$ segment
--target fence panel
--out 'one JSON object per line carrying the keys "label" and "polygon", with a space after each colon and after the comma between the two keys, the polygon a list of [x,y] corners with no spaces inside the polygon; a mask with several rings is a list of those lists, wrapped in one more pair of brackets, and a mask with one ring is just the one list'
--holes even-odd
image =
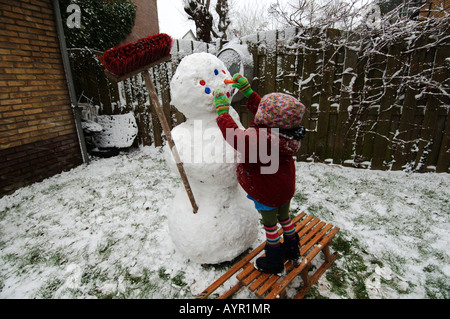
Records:
{"label": "fence panel", "polygon": [[[308,131],[297,157],[300,160],[312,159],[359,167],[370,167],[374,169],[403,169],[415,171],[426,171],[449,172],[450,161],[449,140],[449,66],[450,52],[449,29],[429,24],[422,30],[414,30],[407,38],[404,31],[394,30],[388,37],[374,36],[363,38],[357,34],[331,30],[292,30],[258,34],[247,43],[254,58],[255,71],[254,90],[263,95],[269,93],[273,87],[278,92],[286,92],[299,98],[308,107],[302,124]],[[245,113],[245,106],[238,104],[234,107],[239,111],[244,125],[248,125],[252,117]],[[285,34],[296,34],[289,38]]]}
{"label": "fence panel", "polygon": [[[261,32],[243,39],[253,57],[254,71],[253,89],[261,95],[276,91],[290,94],[300,99],[307,107],[303,121],[307,134],[297,155],[297,160],[312,160],[376,169],[449,172],[450,160],[449,140],[450,76],[450,26],[436,26],[431,24],[411,32],[409,37],[395,29],[387,35],[349,33],[333,29],[324,30],[292,28],[284,30]],[[103,69],[94,57],[101,53],[72,50],[71,55],[77,93],[89,97],[99,108],[99,114],[119,114],[133,111],[138,123],[139,133],[136,144],[162,144],[162,131],[153,106],[149,99],[141,74],[117,84],[112,83],[104,76]],[[190,41],[176,40],[172,52],[172,61],[153,68],[151,72],[167,118],[172,127],[184,121],[184,117],[170,102],[170,81],[180,60],[185,56],[195,52],[217,53],[214,45]],[[240,115],[242,124],[247,127],[253,118],[242,101],[231,103]]]}

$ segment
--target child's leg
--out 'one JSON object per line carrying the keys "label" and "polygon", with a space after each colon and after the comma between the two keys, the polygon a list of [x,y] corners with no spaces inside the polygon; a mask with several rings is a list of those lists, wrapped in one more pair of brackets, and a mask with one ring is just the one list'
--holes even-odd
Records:
{"label": "child's leg", "polygon": [[274,247],[279,246],[280,244],[280,236],[278,235],[277,226],[278,219],[277,218],[278,209],[272,209],[274,210],[263,211],[259,211],[260,215],[261,214],[264,227],[266,233],[266,237],[267,243],[268,244]]}
{"label": "child's leg", "polygon": [[291,220],[289,216],[290,200],[288,203],[283,206],[279,208],[278,219],[283,229],[283,234],[285,239],[291,239],[295,237],[295,227]]}
{"label": "child's leg", "polygon": [[281,273],[284,269],[284,265],[282,259],[284,250],[280,240],[281,240],[277,230],[277,217],[278,209],[279,208],[267,211],[259,211],[262,216],[265,232],[266,230],[266,235],[265,256],[257,258],[255,262],[255,267],[260,271],[267,273]]}
{"label": "child's leg", "polygon": [[281,206],[278,210],[278,215],[277,217],[279,221],[285,220],[289,218],[290,205],[290,201],[285,204],[286,205]]}
{"label": "child's leg", "polygon": [[278,219],[283,229],[283,233],[285,248],[285,252],[284,256],[292,261],[293,261],[294,265],[298,265],[300,261],[300,253],[298,245],[300,240],[298,235],[295,231],[295,227],[291,220],[289,216],[289,211],[290,201],[282,207],[280,207],[279,212]]}

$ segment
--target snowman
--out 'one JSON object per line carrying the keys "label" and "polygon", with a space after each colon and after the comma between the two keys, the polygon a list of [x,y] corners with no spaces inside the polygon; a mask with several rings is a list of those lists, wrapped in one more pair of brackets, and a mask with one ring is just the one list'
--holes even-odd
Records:
{"label": "snowman", "polygon": [[[182,59],[170,83],[172,104],[187,117],[185,122],[172,129],[171,133],[187,175],[193,193],[199,209],[195,215],[183,184],[177,190],[168,214],[169,234],[178,251],[191,261],[208,264],[215,264],[231,260],[239,255],[251,246],[257,238],[259,226],[259,214],[238,183],[236,175],[236,170],[239,155],[224,139],[216,123],[216,115],[213,92],[219,88],[231,98],[235,93],[234,88],[224,83],[225,79],[233,78],[222,61],[212,54],[206,53],[194,53]],[[170,169],[176,172],[176,165],[168,146],[165,152]],[[234,109],[230,108],[230,114],[241,127],[238,114]]]}

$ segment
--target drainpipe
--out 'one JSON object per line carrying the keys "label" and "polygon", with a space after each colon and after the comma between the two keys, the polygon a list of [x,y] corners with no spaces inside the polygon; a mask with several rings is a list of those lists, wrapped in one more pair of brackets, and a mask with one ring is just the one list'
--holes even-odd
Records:
{"label": "drainpipe", "polygon": [[73,82],[72,73],[65,40],[62,19],[60,11],[59,0],[52,0],[55,15],[58,38],[59,38],[60,48],[68,87],[73,113],[74,111],[75,124],[77,133],[82,155],[83,162],[87,164],[89,163],[89,157],[87,153],[86,145],[83,130],[81,124],[81,109],[78,105],[78,102]]}

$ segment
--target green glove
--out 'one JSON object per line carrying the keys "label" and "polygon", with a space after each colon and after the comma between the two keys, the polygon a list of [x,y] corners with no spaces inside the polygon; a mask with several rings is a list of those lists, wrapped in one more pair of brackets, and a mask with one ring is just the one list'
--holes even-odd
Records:
{"label": "green glove", "polygon": [[233,76],[233,80],[234,80],[238,83],[233,84],[232,87],[238,88],[240,92],[243,93],[246,98],[249,98],[253,91],[251,88],[247,78],[244,77],[240,74],[236,74]]}
{"label": "green glove", "polygon": [[229,111],[229,104],[230,104],[229,100],[225,94],[219,89],[217,89],[214,93],[214,100],[216,108],[217,114],[220,115],[224,113],[228,113]]}

